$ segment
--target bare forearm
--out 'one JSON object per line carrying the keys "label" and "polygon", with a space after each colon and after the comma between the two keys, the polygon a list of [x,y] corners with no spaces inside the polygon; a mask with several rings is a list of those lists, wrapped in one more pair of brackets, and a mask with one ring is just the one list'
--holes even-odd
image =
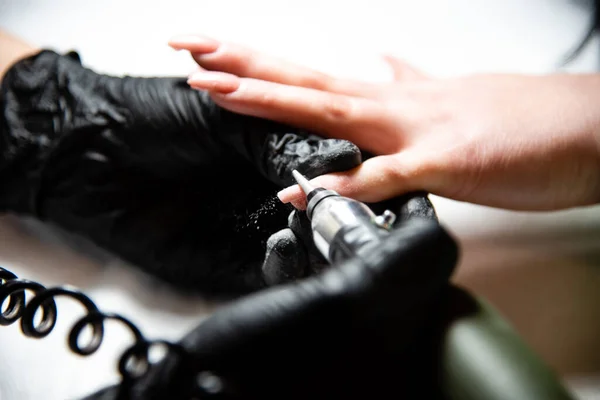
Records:
{"label": "bare forearm", "polygon": [[0,28],[0,79],[4,76],[5,72],[17,61],[40,50],[34,46],[15,36],[10,34]]}

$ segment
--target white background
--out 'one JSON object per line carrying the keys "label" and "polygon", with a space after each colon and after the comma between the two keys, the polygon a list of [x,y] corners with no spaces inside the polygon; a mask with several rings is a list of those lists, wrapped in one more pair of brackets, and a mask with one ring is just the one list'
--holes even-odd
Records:
{"label": "white background", "polygon": [[[194,69],[187,55],[170,50],[165,43],[170,36],[181,33],[204,33],[222,39],[236,41],[338,75],[376,81],[389,79],[389,72],[378,56],[383,51],[399,56],[435,75],[446,76],[478,72],[546,73],[554,71],[559,60],[585,33],[590,17],[585,1],[553,0],[424,0],[314,1],[293,2],[258,0],[83,1],[71,0],[0,0],[0,26],[38,46],[80,51],[84,64],[106,73],[140,75],[185,75]],[[442,221],[461,242],[463,253],[456,280],[489,300],[499,308],[543,358],[555,368],[582,399],[600,399],[600,208],[593,208],[538,214],[508,212],[433,198]],[[0,263],[22,276],[51,285],[68,283],[80,287],[94,299],[103,310],[120,312],[135,321],[149,336],[177,340],[214,307],[198,298],[185,298],[152,281],[123,264],[57,232],[32,223],[23,224],[8,216],[0,219]],[[59,327],[48,338],[38,341],[22,337],[17,326],[0,329],[0,399],[73,399],[116,381],[116,357],[130,339],[121,327],[109,325],[105,344],[97,355],[81,359],[66,350],[66,330],[81,312],[76,305],[59,299]],[[595,40],[568,71],[596,71],[599,44]]]}

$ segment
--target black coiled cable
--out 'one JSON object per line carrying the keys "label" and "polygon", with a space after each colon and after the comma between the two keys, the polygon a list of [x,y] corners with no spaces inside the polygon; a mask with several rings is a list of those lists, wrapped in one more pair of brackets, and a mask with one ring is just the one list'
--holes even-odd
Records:
{"label": "black coiled cable", "polygon": [[[0,314],[0,325],[9,326],[20,319],[21,329],[25,336],[33,338],[44,338],[54,329],[57,319],[57,310],[55,299],[61,295],[75,300],[86,308],[86,314],[75,323],[69,332],[68,345],[71,351],[82,356],[87,356],[96,352],[102,344],[104,336],[104,321],[109,320],[119,321],[127,327],[134,337],[134,343],[123,352],[118,363],[118,370],[122,379],[122,384],[129,384],[146,373],[150,368],[149,353],[152,346],[159,345],[165,346],[168,353],[175,353],[181,356],[187,355],[182,346],[163,340],[148,341],[133,323],[121,315],[101,312],[91,299],[77,289],[67,286],[47,288],[37,282],[20,279],[12,272],[0,267],[0,310],[4,309]],[[92,331],[92,336],[88,343],[81,347],[79,342],[80,336],[86,327],[90,327]],[[26,291],[33,292],[33,297],[26,303]],[[36,323],[36,315],[41,309],[41,317]]]}

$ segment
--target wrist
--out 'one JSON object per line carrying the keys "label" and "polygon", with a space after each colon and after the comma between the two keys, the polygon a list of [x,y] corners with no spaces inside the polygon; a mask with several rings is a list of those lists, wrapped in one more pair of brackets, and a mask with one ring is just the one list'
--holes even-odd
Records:
{"label": "wrist", "polygon": [[561,102],[565,109],[556,111],[564,114],[563,119],[566,123],[562,129],[570,136],[573,154],[573,174],[573,182],[577,185],[571,188],[575,197],[580,192],[579,199],[576,205],[590,205],[600,202],[600,74],[574,74],[564,76],[568,80],[567,89],[563,93],[564,97]]}
{"label": "wrist", "polygon": [[582,107],[585,107],[586,113],[582,116],[588,125],[588,131],[595,149],[597,159],[600,166],[600,74],[589,74],[581,77],[582,81]]}

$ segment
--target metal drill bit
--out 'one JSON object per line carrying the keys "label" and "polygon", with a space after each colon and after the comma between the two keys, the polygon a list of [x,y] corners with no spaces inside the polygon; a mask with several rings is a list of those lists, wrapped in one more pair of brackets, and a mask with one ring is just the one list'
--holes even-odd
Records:
{"label": "metal drill bit", "polygon": [[306,195],[307,195],[311,192],[316,189],[305,177],[296,170],[293,170],[292,173],[293,176],[305,194]]}

